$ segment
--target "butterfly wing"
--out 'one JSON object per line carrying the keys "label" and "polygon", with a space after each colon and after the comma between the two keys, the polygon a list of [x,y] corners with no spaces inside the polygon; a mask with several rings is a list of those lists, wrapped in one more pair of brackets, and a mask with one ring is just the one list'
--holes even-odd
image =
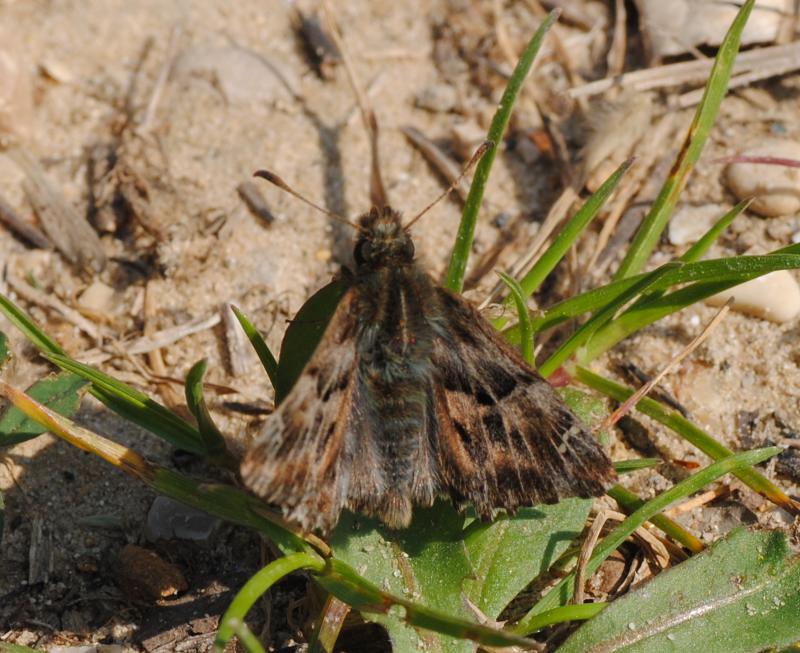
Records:
{"label": "butterfly wing", "polygon": [[266,501],[281,506],[286,517],[309,531],[318,528],[327,531],[337,522],[341,510],[346,504],[356,445],[354,433],[358,432],[357,369],[357,323],[352,314],[356,291],[350,288],[341,299],[315,351],[291,390],[265,424],[261,432],[249,449],[241,467],[241,475],[247,487]]}
{"label": "butterfly wing", "polygon": [[489,518],[496,507],[513,511],[517,507],[556,502],[571,496],[589,497],[601,495],[616,477],[611,462],[593,435],[567,407],[552,387],[466,301],[444,289],[438,288],[444,320],[434,344],[433,359],[436,375],[433,386],[436,432],[430,435],[437,440],[438,466],[441,484],[457,503],[470,502],[482,518]]}

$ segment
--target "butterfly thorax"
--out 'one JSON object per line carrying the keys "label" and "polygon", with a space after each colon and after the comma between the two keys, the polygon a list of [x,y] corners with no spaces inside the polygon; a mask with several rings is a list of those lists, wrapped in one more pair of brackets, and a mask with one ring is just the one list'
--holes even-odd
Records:
{"label": "butterfly thorax", "polygon": [[359,232],[354,251],[354,257],[359,271],[366,269],[375,269],[383,266],[412,264],[414,257],[414,246],[410,236],[401,224],[401,218],[398,212],[388,207],[374,208],[359,219]]}

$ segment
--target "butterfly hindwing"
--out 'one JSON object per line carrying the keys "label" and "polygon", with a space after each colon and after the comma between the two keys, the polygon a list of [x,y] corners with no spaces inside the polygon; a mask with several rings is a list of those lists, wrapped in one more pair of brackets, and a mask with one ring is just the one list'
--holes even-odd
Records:
{"label": "butterfly hindwing", "polygon": [[436,372],[432,390],[436,413],[438,465],[442,485],[458,503],[471,502],[481,517],[488,518],[496,507],[510,509],[542,503],[553,503],[571,496],[591,497],[602,494],[615,478],[610,461],[595,438],[567,407],[555,391],[466,301],[444,289],[438,288],[443,318],[442,328],[434,343],[433,361]]}

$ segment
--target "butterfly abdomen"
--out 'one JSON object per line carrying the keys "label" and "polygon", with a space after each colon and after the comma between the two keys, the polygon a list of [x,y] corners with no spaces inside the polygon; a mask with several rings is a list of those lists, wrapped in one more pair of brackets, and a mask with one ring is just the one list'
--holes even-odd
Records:
{"label": "butterfly abdomen", "polygon": [[424,434],[428,420],[429,385],[433,370],[431,360],[434,333],[426,318],[433,295],[429,280],[414,265],[378,269],[360,280],[360,313],[365,316],[359,340],[359,379],[367,404],[365,408],[368,420],[376,424],[376,432],[380,433],[378,448],[381,491],[374,498],[374,505],[365,507],[391,526],[405,526],[410,519],[412,503],[431,503],[436,493],[434,471],[431,467],[434,459]]}

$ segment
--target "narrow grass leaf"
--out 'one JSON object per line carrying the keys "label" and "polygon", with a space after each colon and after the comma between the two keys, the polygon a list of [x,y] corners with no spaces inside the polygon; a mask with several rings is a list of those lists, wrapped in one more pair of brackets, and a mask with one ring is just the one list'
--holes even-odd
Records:
{"label": "narrow grass leaf", "polygon": [[191,424],[143,393],[90,366],[78,362],[68,357],[56,354],[42,354],[49,360],[59,367],[80,376],[93,384],[92,393],[110,408],[125,418],[152,432],[176,447],[201,455],[207,454],[204,441],[198,430]]}
{"label": "narrow grass leaf", "polygon": [[617,474],[625,474],[644,469],[656,467],[664,462],[661,458],[638,458],[626,460],[618,461],[614,463],[614,468]]}
{"label": "narrow grass leaf", "polygon": [[185,394],[188,408],[197,421],[199,431],[205,446],[208,457],[232,469],[238,469],[236,461],[230,454],[227,449],[225,438],[214,422],[206,404],[203,394],[203,381],[207,368],[207,363],[204,359],[193,366],[187,374],[185,386]]}
{"label": "narrow grass leaf", "polygon": [[317,538],[310,537],[308,543],[286,527],[281,518],[270,511],[262,502],[248,494],[231,486],[205,483],[200,482],[149,462],[134,451],[80,426],[44,406],[23,392],[0,380],[0,394],[5,396],[30,418],[35,420],[52,433],[80,449],[91,452],[116,467],[134,476],[161,494],[229,521],[253,528],[266,535],[285,553],[312,550],[312,546],[318,546]]}
{"label": "narrow grass leaf", "polygon": [[516,306],[519,321],[520,337],[520,350],[523,357],[529,364],[534,365],[533,354],[533,334],[530,315],[527,305],[524,293],[520,285],[514,278],[502,271],[497,271],[498,274],[509,289],[512,298]]}
{"label": "narrow grass leaf", "polygon": [[[714,460],[721,460],[730,457],[734,452],[720,443],[677,411],[668,407],[653,399],[646,397],[637,402],[636,409],[669,428]],[[798,514],[798,504],[768,479],[755,470],[744,468],[733,473],[750,488],[782,508],[794,514]],[[633,394],[634,390],[603,377],[581,366],[577,366],[574,371],[574,378],[589,387],[618,401],[623,402]]]}
{"label": "narrow grass leaf", "polygon": [[682,255],[678,258],[685,263],[691,263],[700,259],[708,250],[729,225],[752,203],[752,199],[748,199],[740,202],[724,215],[695,243]]}
{"label": "narrow grass leaf", "polygon": [[[663,515],[656,515],[648,521],[656,526],[669,536],[694,553],[699,553],[705,549],[703,543],[696,537],[676,522]],[[620,485],[615,485],[607,491],[608,496],[614,499],[622,510],[629,515],[643,506],[645,502],[635,494]]]}
{"label": "narrow grass leaf", "polygon": [[234,634],[234,623],[243,623],[247,614],[256,601],[276,583],[291,573],[300,569],[307,569],[319,572],[324,571],[325,563],[319,556],[304,552],[299,552],[279,558],[270,563],[250,578],[238,592],[221,618],[218,632],[214,645],[215,651],[221,652]]}
{"label": "narrow grass leaf", "polygon": [[42,330],[34,320],[18,307],[8,298],[0,293],[0,310],[40,351],[58,354],[65,354],[64,350]]}
{"label": "narrow grass leaf", "polygon": [[585,323],[574,332],[538,370],[546,378],[560,367],[575,351],[589,340],[594,332],[611,320],[616,313],[626,304],[651,287],[668,273],[680,268],[684,264],[672,261],[645,275],[623,292],[619,294],[611,301],[601,308]]}
{"label": "narrow grass leaf", "polygon": [[[685,498],[728,473],[763,462],[781,451],[779,447],[768,447],[734,455],[712,464],[647,502],[627,518],[597,545],[586,567],[587,577],[595,572],[605,559],[623,543],[637,528],[676,501]],[[565,603],[574,591],[574,571],[565,577],[543,596],[518,623],[513,630],[521,635],[533,632],[529,626],[536,615]]]}
{"label": "narrow grass leaf", "polygon": [[541,24],[527,45],[510,77],[491,124],[487,139],[495,144],[478,162],[466,202],[445,278],[444,286],[456,292],[461,291],[484,193],[490,172],[498,150],[502,147],[504,135],[517,97],[547,32],[558,17],[558,11],[549,14]]}
{"label": "narrow grass leaf", "polygon": [[564,226],[559,232],[557,237],[537,261],[531,269],[519,282],[525,295],[529,297],[536,292],[545,279],[562,259],[569,249],[577,240],[589,224],[598,214],[600,210],[619,183],[624,175],[633,163],[633,159],[629,159],[621,164],[612,174],[586,201],[569,221]]}
{"label": "narrow grass leaf", "polygon": [[277,377],[278,363],[257,328],[238,307],[231,305],[231,309],[236,317],[250,342],[267,374],[274,389],[277,383]]}
{"label": "narrow grass leaf", "polygon": [[620,598],[595,618],[581,627],[558,649],[558,653],[660,653],[664,651],[702,651],[706,653],[748,653],[791,644],[800,638],[800,559],[790,560],[785,534],[772,531],[750,532],[740,527],[701,554],[657,576],[641,587]]}
{"label": "narrow grass leaf", "polygon": [[636,234],[615,276],[616,280],[627,277],[640,271],[655,248],[693,168],[698,160],[715,120],[722,101],[726,93],[734,61],[739,49],[740,37],[756,0],[746,0],[730,27],[717,53],[704,93],[684,142],[670,173],[652,207]]}
{"label": "narrow grass leaf", "polygon": [[5,333],[0,332],[0,370],[10,358],[11,354],[10,350],[8,346],[8,339]]}
{"label": "narrow grass leaf", "polygon": [[[74,415],[80,405],[80,401],[88,382],[79,376],[69,372],[62,372],[55,375],[50,375],[36,382],[26,390],[26,393],[52,410],[66,417]],[[48,430],[11,404],[0,414],[0,447],[7,447],[31,439],[44,433]]]}
{"label": "narrow grass leaf", "polygon": [[591,619],[608,607],[609,603],[600,601],[601,602],[562,606],[548,610],[537,615],[530,623],[531,632],[535,632],[542,629],[556,624],[574,621],[583,621]]}
{"label": "narrow grass leaf", "polygon": [[[800,243],[765,255],[730,257],[700,261],[685,264],[681,267],[666,272],[662,278],[653,283],[651,291],[663,290],[675,285],[700,282],[719,283],[719,288],[727,288],[776,270],[800,268]],[[547,309],[543,315],[532,316],[532,324],[535,334],[586,313],[602,308],[619,297],[647,275],[642,274],[615,281],[560,302]],[[515,344],[519,344],[519,331],[515,326],[504,332],[508,340]]]}

